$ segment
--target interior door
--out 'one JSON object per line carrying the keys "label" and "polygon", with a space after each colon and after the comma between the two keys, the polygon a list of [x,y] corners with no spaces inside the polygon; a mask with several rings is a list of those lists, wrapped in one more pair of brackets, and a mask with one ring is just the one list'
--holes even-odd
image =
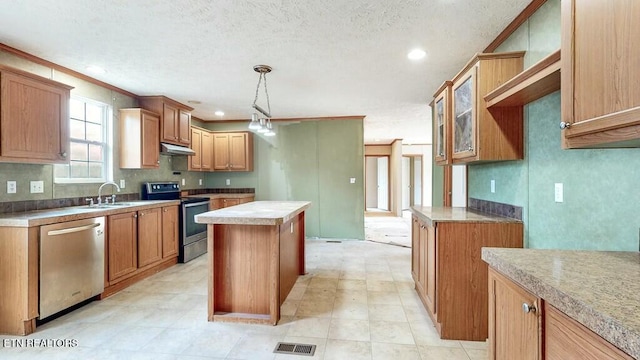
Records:
{"label": "interior door", "polygon": [[378,186],[378,209],[385,210],[389,210],[389,180],[388,182],[389,174],[389,157],[377,157],[377,164],[378,170],[377,174]]}
{"label": "interior door", "polygon": [[422,205],[422,186],[423,188],[422,179],[423,170],[422,167],[422,156],[416,156],[412,158],[413,162],[412,170],[413,168],[413,174],[412,178],[413,180],[412,184],[413,196],[413,201],[412,205]]}
{"label": "interior door", "polygon": [[366,209],[374,209],[378,207],[378,179],[377,158],[368,156],[365,159],[366,179],[365,177],[366,184],[365,188],[366,190],[365,205]]}
{"label": "interior door", "polygon": [[411,204],[412,193],[412,189],[411,162],[411,157],[403,156],[402,159],[402,210],[408,210]]}

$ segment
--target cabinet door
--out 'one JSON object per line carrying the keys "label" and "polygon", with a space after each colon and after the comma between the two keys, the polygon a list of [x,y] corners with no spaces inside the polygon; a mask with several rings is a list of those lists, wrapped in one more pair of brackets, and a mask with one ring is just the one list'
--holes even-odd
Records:
{"label": "cabinet door", "polygon": [[569,359],[592,360],[632,360],[632,357],[624,353],[601,337],[547,303],[545,303],[544,325],[545,327],[544,333],[545,359],[550,360],[565,360]]}
{"label": "cabinet door", "polygon": [[239,201],[240,204],[251,202],[253,202],[255,199],[256,198],[252,196],[250,197],[240,198]]}
{"label": "cabinet door", "polygon": [[206,131],[202,131],[201,136],[201,169],[204,171],[208,171],[212,170],[213,164],[213,139],[212,134]]}
{"label": "cabinet door", "polygon": [[176,144],[180,144],[178,135],[179,127],[179,111],[177,108],[166,103],[164,103],[163,106],[162,133],[161,135],[162,141],[171,143]]}
{"label": "cabinet door", "polygon": [[183,110],[179,110],[177,128],[178,133],[179,137],[178,140],[180,144],[185,146],[189,146],[191,141],[190,139],[191,119],[191,114]]}
{"label": "cabinet door", "polygon": [[[610,1],[562,0],[561,5],[562,29],[561,58],[561,101],[562,121],[571,124],[570,128],[564,130],[563,147],[568,148],[595,146],[640,138],[640,91],[637,84],[640,73],[640,48],[637,44],[637,40],[640,36],[640,23],[634,20],[640,18],[640,3],[636,1]],[[639,141],[634,141],[636,148]]]}
{"label": "cabinet door", "polygon": [[231,170],[246,170],[248,165],[247,158],[247,133],[235,133],[229,135],[229,166]]}
{"label": "cabinet door", "polygon": [[449,159],[451,150],[449,141],[451,120],[450,115],[450,106],[451,82],[445,82],[445,86],[438,95],[434,98],[433,109],[434,129],[433,129],[435,149],[434,153],[436,164],[441,165],[445,165],[450,164]]}
{"label": "cabinet door", "polygon": [[108,216],[108,277],[110,283],[123,276],[136,271],[137,267],[137,212],[130,212]]}
{"label": "cabinet door", "polygon": [[162,259],[178,256],[178,238],[179,234],[178,223],[178,205],[174,206],[162,207]]}
{"label": "cabinet door", "polygon": [[437,262],[436,249],[436,238],[435,227],[428,226],[426,230],[427,234],[426,249],[426,294],[425,299],[427,308],[432,314],[436,314],[437,311],[436,306],[436,289],[437,277],[436,271],[437,267],[436,260]]}
{"label": "cabinet door", "polygon": [[198,129],[192,128],[191,131],[191,149],[196,153],[189,157],[189,170],[201,170],[202,166],[202,131]]}
{"label": "cabinet door", "polygon": [[[142,128],[141,135],[141,147],[142,151],[141,168],[159,168],[159,137],[160,121],[159,117],[153,114],[143,111],[141,114],[141,124]],[[123,144],[123,146],[130,146],[133,144]]]}
{"label": "cabinet door", "polygon": [[419,265],[420,244],[419,240],[420,236],[420,224],[417,218],[414,215],[412,218],[412,228],[411,232],[412,240],[412,262],[411,269],[412,275],[414,282],[418,283]]}
{"label": "cabinet door", "polygon": [[541,300],[534,296],[494,270],[490,267],[488,276],[489,282],[489,360],[511,359],[528,360],[539,360],[541,352]]}
{"label": "cabinet door", "polygon": [[0,75],[1,80],[0,111],[0,157],[5,158],[14,158],[24,162],[39,163],[68,163],[69,143],[69,89],[61,88],[23,76],[3,71]]}
{"label": "cabinet door", "polygon": [[240,200],[236,198],[234,199],[223,199],[223,207],[228,207],[232,206],[237,205],[240,203]]}
{"label": "cabinet door", "polygon": [[453,110],[453,153],[452,155],[454,159],[462,159],[468,157],[472,157],[476,155],[476,134],[477,130],[476,115],[476,92],[477,66],[473,66],[468,72],[453,84],[452,93],[453,91],[453,100],[452,104]]}
{"label": "cabinet door", "polygon": [[162,217],[161,208],[155,208],[153,209],[142,210],[138,212],[138,267],[140,268],[158,261],[162,259],[162,244],[161,225]]}
{"label": "cabinet door", "polygon": [[229,166],[229,138],[228,134],[213,134],[213,145],[214,149],[213,160],[213,170],[228,170]]}
{"label": "cabinet door", "polygon": [[424,299],[426,293],[426,289],[427,281],[426,283],[427,275],[427,238],[428,234],[426,225],[420,221],[419,242],[419,247],[420,251],[419,254],[418,277],[418,281],[420,285],[420,291]]}
{"label": "cabinet door", "polygon": [[211,199],[210,202],[210,210],[215,210],[220,209],[224,207],[223,199],[219,198],[215,198],[217,199]]}

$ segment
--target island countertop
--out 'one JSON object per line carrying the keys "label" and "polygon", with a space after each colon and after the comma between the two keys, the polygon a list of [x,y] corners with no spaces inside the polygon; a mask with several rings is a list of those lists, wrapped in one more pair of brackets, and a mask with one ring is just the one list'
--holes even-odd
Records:
{"label": "island countertop", "polygon": [[536,296],[544,300],[622,350],[640,360],[640,280],[640,252],[621,252],[561,250],[482,248],[482,259],[498,271],[506,275]]}
{"label": "island countertop", "polygon": [[484,213],[476,211],[463,207],[436,207],[412,206],[411,209],[412,213],[422,220],[428,222],[432,227],[434,222],[477,222],[514,223],[522,223],[522,220]]}
{"label": "island countertop", "polygon": [[195,216],[196,223],[211,224],[226,224],[249,225],[279,225],[285,223],[300,213],[306,210],[311,204],[311,202],[305,201],[255,201],[203,213]]}

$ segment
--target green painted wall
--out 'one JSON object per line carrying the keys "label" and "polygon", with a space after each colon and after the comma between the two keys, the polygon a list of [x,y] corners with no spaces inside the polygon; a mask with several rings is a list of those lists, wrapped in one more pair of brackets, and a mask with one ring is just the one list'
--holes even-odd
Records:
{"label": "green painted wall", "polygon": [[[6,65],[23,70],[73,86],[70,94],[81,96],[110,104],[113,108],[113,140],[114,180],[119,183],[121,179],[125,180],[126,188],[121,191],[125,193],[138,193],[142,182],[151,181],[163,181],[167,180],[178,181],[185,179],[184,189],[192,189],[204,187],[199,185],[199,179],[203,179],[204,185],[204,174],[184,172],[179,175],[174,175],[172,169],[172,156],[160,155],[160,168],[152,170],[132,170],[119,168],[119,143],[118,108],[137,107],[137,101],[133,98],[105,88],[31,62],[6,52],[0,51],[0,64]],[[100,183],[90,184],[53,184],[53,165],[40,165],[16,163],[0,163],[0,202],[7,202],[29,200],[42,200],[85,196],[90,197],[96,197]],[[44,194],[29,194],[29,184],[30,180],[42,180],[44,184]],[[6,194],[6,183],[9,179],[17,182],[17,192],[13,194]]]}
{"label": "green painted wall", "polygon": [[[252,187],[256,189],[256,200],[304,200],[312,202],[312,206],[306,213],[305,224],[307,237],[364,239],[364,157],[363,120],[327,120],[325,121],[307,121],[288,123],[277,122],[275,126],[276,136],[269,138],[254,134],[254,171],[247,173],[206,173],[206,186],[218,188],[228,187]],[[219,124],[209,123],[204,126],[215,131],[247,130],[247,123],[227,123]],[[356,178],[356,184],[350,184],[350,178]],[[232,182],[230,186],[225,185],[228,178]]]}
{"label": "green painted wall", "polygon": [[[523,207],[527,246],[533,248],[584,249],[637,251],[639,247],[640,211],[640,192],[637,186],[640,175],[640,149],[596,149],[562,150],[560,143],[560,93],[556,92],[525,106],[525,161],[493,163],[469,166],[469,196],[482,199],[513,204]],[[549,0],[497,51],[526,50],[525,65],[529,66],[560,47],[560,0]],[[558,203],[554,201],[554,183],[564,183],[564,203]],[[496,179],[496,193],[490,193],[490,179]]]}

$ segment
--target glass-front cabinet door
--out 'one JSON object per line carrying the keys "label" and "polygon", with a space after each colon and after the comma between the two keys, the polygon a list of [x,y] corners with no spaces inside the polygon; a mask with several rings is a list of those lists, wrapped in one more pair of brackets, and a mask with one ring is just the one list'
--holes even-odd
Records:
{"label": "glass-front cabinet door", "polygon": [[460,159],[475,156],[476,152],[476,133],[477,129],[476,118],[476,77],[477,67],[474,66],[463,76],[458,79],[453,85],[453,115],[454,119],[453,124],[453,159]]}
{"label": "glass-front cabinet door", "polygon": [[435,151],[435,162],[439,165],[446,165],[450,164],[450,128],[451,117],[450,114],[451,81],[446,81],[439,89],[434,98],[432,106],[433,108],[433,114],[434,130],[433,128]]}

